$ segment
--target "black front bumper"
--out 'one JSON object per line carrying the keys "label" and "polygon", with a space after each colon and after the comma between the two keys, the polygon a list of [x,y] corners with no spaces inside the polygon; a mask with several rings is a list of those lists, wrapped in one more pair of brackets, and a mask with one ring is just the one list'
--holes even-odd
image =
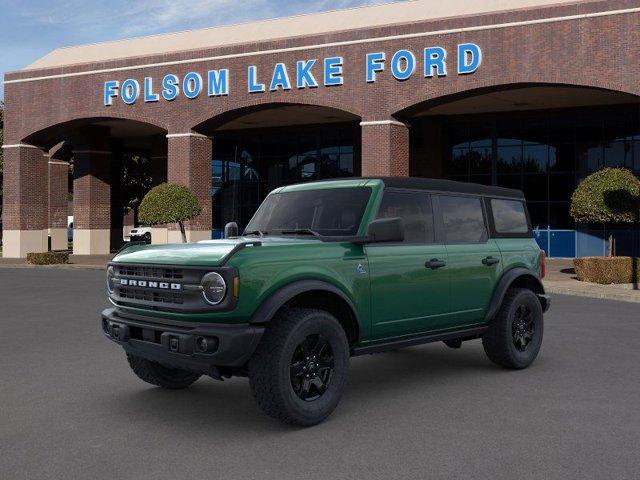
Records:
{"label": "black front bumper", "polygon": [[[108,338],[122,346],[127,353],[161,363],[170,367],[200,372],[206,374],[212,374],[218,366],[239,367],[245,364],[255,351],[264,331],[263,327],[250,325],[197,324],[180,325],[157,323],[146,317],[119,314],[114,307],[102,311],[102,330]],[[203,350],[203,339],[206,340],[206,350]]]}

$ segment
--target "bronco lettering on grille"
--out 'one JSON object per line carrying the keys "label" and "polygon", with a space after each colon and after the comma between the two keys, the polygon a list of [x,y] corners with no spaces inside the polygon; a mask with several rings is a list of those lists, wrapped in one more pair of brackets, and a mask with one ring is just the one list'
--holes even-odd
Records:
{"label": "bronco lettering on grille", "polygon": [[149,288],[154,288],[166,290],[182,290],[182,285],[178,283],[172,283],[140,280],[128,279],[121,278],[120,281],[120,286],[127,286]]}

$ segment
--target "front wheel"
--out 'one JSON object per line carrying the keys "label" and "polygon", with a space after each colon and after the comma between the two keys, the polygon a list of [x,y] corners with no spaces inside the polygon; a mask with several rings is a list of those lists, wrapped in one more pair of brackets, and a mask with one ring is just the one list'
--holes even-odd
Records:
{"label": "front wheel", "polygon": [[319,310],[295,308],[281,311],[267,329],[257,349],[249,363],[249,377],[251,389],[258,404],[265,413],[272,417],[291,424],[309,426],[319,423],[329,416],[338,404],[345,386],[349,357],[349,345],[343,328],[330,313]]}
{"label": "front wheel", "polygon": [[514,288],[509,290],[505,296],[500,310],[489,326],[488,330],[483,336],[482,341],[485,352],[491,361],[506,368],[519,369],[528,367],[536,358],[541,346],[543,335],[543,312],[540,302],[537,297],[531,290]]}

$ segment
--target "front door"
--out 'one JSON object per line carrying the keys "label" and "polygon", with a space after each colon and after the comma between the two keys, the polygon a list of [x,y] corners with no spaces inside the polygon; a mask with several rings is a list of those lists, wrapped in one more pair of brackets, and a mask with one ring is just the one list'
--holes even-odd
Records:
{"label": "front door", "polygon": [[491,300],[496,283],[502,270],[501,254],[494,239],[489,239],[486,220],[481,198],[472,196],[437,195],[436,201],[439,205],[446,246],[450,279],[452,315],[449,319],[449,327],[458,327],[482,323]]}
{"label": "front door", "polygon": [[419,192],[408,192],[386,189],[377,218],[401,217],[404,223],[405,229],[405,242],[392,244],[370,244],[366,246],[370,272],[371,294],[372,329],[375,339],[388,338],[425,332],[436,329],[438,325],[449,312],[449,275],[447,265],[448,260],[445,245],[436,243],[431,195]]}

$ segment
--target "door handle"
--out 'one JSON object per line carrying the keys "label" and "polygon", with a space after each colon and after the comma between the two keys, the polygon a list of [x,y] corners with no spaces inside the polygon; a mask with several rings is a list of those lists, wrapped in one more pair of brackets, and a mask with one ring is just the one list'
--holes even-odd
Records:
{"label": "door handle", "polygon": [[425,266],[426,268],[437,269],[446,266],[446,262],[435,258],[425,262]]}
{"label": "door handle", "polygon": [[491,266],[499,263],[501,261],[497,258],[490,256],[483,258],[482,263],[487,266]]}

